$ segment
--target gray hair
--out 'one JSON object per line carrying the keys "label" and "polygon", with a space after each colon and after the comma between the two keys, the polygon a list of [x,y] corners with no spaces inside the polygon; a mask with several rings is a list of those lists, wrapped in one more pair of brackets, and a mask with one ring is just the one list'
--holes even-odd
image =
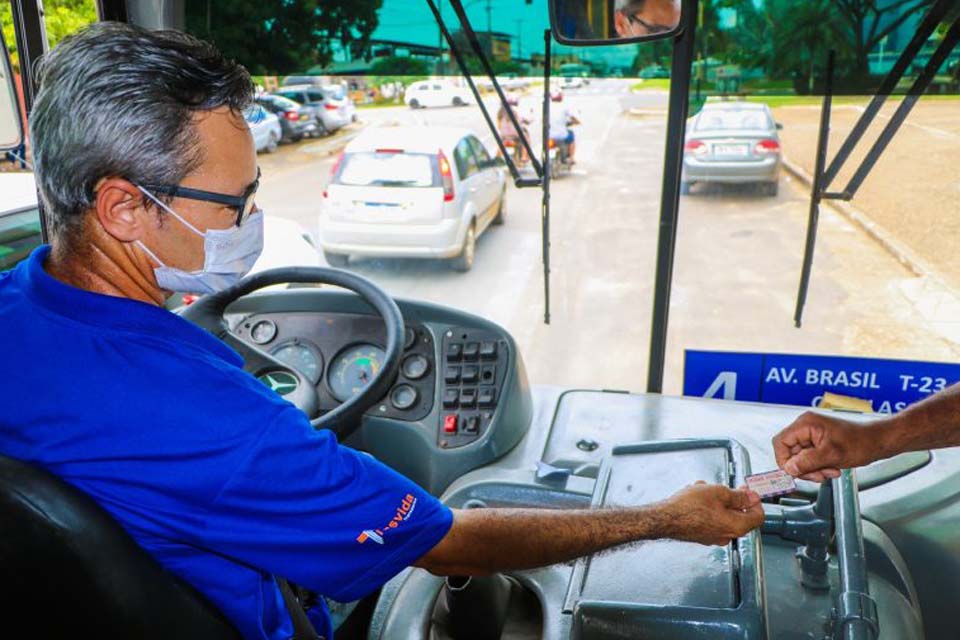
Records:
{"label": "gray hair", "polygon": [[251,103],[254,87],[245,68],[225,58],[211,45],[186,34],[172,31],[151,31],[120,23],[95,23],[64,39],[41,61],[37,74],[39,89],[30,120],[30,130],[37,181],[53,237],[67,239],[79,225],[83,213],[93,206],[97,181],[115,175],[137,184],[178,184],[203,161],[194,128],[193,113],[225,106],[239,112]]}

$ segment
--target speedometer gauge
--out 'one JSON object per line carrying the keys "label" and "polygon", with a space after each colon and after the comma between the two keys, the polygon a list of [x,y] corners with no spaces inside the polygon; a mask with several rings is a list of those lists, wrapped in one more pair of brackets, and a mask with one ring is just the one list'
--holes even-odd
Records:
{"label": "speedometer gauge", "polygon": [[330,365],[328,376],[329,384],[335,398],[342,403],[361,393],[369,384],[381,369],[385,355],[383,349],[366,343],[349,347],[340,352]]}
{"label": "speedometer gauge", "polygon": [[317,384],[321,378],[323,366],[322,356],[314,348],[297,340],[280,344],[271,351],[271,355],[281,362],[297,370],[313,384]]}

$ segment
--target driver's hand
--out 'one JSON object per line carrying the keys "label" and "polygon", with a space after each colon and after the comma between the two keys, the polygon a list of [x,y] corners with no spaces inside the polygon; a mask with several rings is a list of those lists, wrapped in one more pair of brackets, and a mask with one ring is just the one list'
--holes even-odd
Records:
{"label": "driver's hand", "polygon": [[706,484],[701,481],[680,490],[666,501],[666,507],[673,520],[672,538],[707,545],[724,545],[758,527],[763,523],[764,515],[760,497],[755,493],[746,489],[733,490],[723,486]]}
{"label": "driver's hand", "polygon": [[773,447],[778,466],[791,475],[816,482],[822,482],[840,476],[840,469],[860,466],[872,462],[877,456],[873,453],[874,445],[863,426],[856,423],[812,412],[806,412],[773,438]]}

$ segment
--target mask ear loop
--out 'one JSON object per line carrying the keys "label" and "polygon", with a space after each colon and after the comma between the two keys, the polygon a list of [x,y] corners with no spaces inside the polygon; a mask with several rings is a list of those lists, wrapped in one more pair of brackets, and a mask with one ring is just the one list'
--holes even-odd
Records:
{"label": "mask ear loop", "polygon": [[[140,191],[157,205],[170,214],[192,231],[203,238],[204,234],[197,229],[168,206],[143,187],[136,185]],[[166,268],[168,266],[161,260],[141,241],[137,239],[136,244],[140,248],[162,268]]]}
{"label": "mask ear loop", "polygon": [[178,214],[171,208],[147,190],[141,186],[136,185],[139,190],[156,204],[173,216],[189,229],[199,236],[203,237],[205,234],[199,230]]}

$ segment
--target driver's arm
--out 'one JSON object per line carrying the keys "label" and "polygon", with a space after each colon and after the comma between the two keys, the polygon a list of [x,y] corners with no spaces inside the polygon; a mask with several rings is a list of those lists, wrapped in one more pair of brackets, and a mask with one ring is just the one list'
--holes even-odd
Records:
{"label": "driver's arm", "polygon": [[723,545],[757,527],[764,521],[759,495],[743,490],[734,491],[717,485],[696,484],[684,489],[665,501],[641,507],[580,510],[518,509],[485,509],[455,510],[453,525],[445,537],[414,564],[438,575],[483,575],[500,571],[519,570],[552,565],[635,541],[670,538],[706,544]]}

